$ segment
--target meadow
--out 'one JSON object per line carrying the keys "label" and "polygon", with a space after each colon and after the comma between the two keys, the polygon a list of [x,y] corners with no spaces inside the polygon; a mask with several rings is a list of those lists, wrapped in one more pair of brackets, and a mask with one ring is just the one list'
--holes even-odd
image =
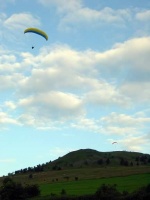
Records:
{"label": "meadow", "polygon": [[133,175],[122,177],[103,178],[97,179],[88,179],[84,180],[72,181],[54,183],[50,183],[40,184],[41,196],[47,196],[53,194],[60,195],[60,194],[63,188],[65,190],[67,195],[81,195],[94,194],[99,187],[103,184],[115,184],[117,185],[117,189],[121,192],[126,191],[131,192],[136,190],[137,189],[150,183],[150,173],[146,174],[143,174]]}

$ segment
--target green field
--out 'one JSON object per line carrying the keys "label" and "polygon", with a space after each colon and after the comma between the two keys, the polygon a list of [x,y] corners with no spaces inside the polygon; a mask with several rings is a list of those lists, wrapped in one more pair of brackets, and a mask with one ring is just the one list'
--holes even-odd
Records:
{"label": "green field", "polygon": [[65,189],[67,195],[79,195],[92,194],[96,192],[97,188],[101,186],[103,183],[108,184],[117,184],[117,188],[120,192],[125,191],[131,192],[141,187],[150,183],[150,173],[146,174],[134,175],[123,177],[103,178],[99,179],[81,180],[75,181],[62,182],[46,184],[40,184],[41,196],[46,196],[51,194],[51,193],[59,195],[62,189]]}
{"label": "green field", "polygon": [[[23,184],[36,184],[40,185],[45,184],[54,184],[54,183],[58,184],[63,182],[64,184],[67,183],[66,179],[64,179],[64,176],[68,176],[69,178],[69,183],[74,182],[76,176],[77,177],[78,177],[79,181],[97,179],[107,178],[118,177],[123,177],[139,174],[137,175],[143,174],[150,173],[150,166],[135,166],[133,167],[107,167],[97,168],[99,167],[94,168],[88,167],[90,168],[85,168],[62,170],[58,170],[60,171],[53,170],[45,172],[37,173],[33,173],[33,178],[31,179],[29,179],[29,173],[26,174],[16,175],[11,176],[12,179],[16,182],[20,182]],[[3,177],[1,177],[0,180],[0,185],[2,185]]]}

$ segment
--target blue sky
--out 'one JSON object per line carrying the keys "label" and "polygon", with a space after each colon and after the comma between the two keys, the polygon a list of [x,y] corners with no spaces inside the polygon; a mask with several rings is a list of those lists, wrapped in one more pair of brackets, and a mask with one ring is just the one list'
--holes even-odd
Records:
{"label": "blue sky", "polygon": [[[150,153],[150,100],[150,22],[150,0],[121,0],[31,0],[0,0],[0,121],[0,174],[1,176],[19,169],[44,163],[62,156],[71,151],[88,148],[95,149],[99,151],[112,151],[119,150],[136,151],[146,153]],[[36,27],[46,32],[49,38],[48,42],[41,36],[31,33],[24,34],[24,30],[29,27]],[[112,141],[117,141],[118,145],[112,145]],[[33,50],[32,45],[36,47]]]}

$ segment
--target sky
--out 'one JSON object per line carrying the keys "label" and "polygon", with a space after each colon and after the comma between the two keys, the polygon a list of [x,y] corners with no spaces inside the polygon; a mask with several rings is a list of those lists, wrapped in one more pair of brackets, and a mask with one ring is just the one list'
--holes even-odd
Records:
{"label": "sky", "polygon": [[[89,148],[104,152],[113,151],[130,151],[146,153],[150,154],[150,37],[150,0],[144,0],[60,0],[0,0],[0,176],[6,175],[11,172],[28,167],[31,167],[54,160],[72,151]],[[24,29],[34,27],[44,31],[49,36],[47,41],[41,36],[34,33],[24,33]],[[118,142],[113,145],[111,145],[114,141]]]}

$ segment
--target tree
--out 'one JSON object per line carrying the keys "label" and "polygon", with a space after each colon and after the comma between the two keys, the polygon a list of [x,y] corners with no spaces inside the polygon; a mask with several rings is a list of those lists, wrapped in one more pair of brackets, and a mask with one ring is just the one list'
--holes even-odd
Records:
{"label": "tree", "polygon": [[124,163],[125,166],[128,166],[129,164],[127,160],[125,160]]}
{"label": "tree", "polygon": [[103,159],[99,159],[97,162],[97,164],[102,165],[103,163]]}
{"label": "tree", "polygon": [[77,182],[79,178],[76,176],[75,179]]}
{"label": "tree", "polygon": [[66,191],[67,190],[63,189],[62,188],[61,195],[66,195]]}
{"label": "tree", "polygon": [[120,165],[124,165],[124,158],[120,158]]}
{"label": "tree", "polygon": [[130,165],[131,166],[133,166],[133,162],[131,160]]}
{"label": "tree", "polygon": [[101,199],[105,200],[109,199],[107,200],[114,200],[118,198],[118,197],[122,195],[117,191],[116,186],[117,185],[107,185],[103,184],[96,192],[95,195],[97,199]]}
{"label": "tree", "polygon": [[106,164],[109,165],[110,163],[110,159],[108,157],[106,160]]}
{"label": "tree", "polygon": [[34,197],[39,195],[40,193],[39,186],[35,184],[36,185],[26,185],[25,188],[24,187],[26,197]]}
{"label": "tree", "polygon": [[28,198],[38,196],[40,193],[40,191],[37,185],[29,185],[24,187],[21,183],[17,183],[12,180],[12,179],[8,177],[3,180],[3,184],[0,189],[0,200],[24,200]]}
{"label": "tree", "polygon": [[32,179],[33,178],[33,174],[29,174],[29,179]]}
{"label": "tree", "polygon": [[139,162],[140,159],[138,155],[135,159],[136,162]]}
{"label": "tree", "polygon": [[24,194],[24,190],[23,186],[19,183],[15,183],[12,179],[8,177],[9,178],[5,178],[3,181],[3,186],[1,187],[0,194],[0,199],[3,200],[18,200],[23,199],[21,200],[25,199]]}

